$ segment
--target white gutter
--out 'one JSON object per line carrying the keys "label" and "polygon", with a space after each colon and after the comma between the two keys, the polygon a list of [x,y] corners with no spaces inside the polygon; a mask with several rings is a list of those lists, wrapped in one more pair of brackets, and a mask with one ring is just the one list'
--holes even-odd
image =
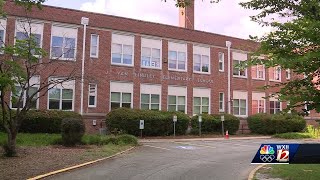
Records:
{"label": "white gutter", "polygon": [[82,59],[81,76],[81,93],[80,110],[80,114],[83,115],[83,99],[84,83],[84,69],[85,57],[85,53],[86,37],[86,32],[87,26],[89,22],[89,18],[83,17],[82,16],[81,23],[82,24],[84,28],[83,37],[83,46]]}
{"label": "white gutter", "polygon": [[227,94],[228,98],[227,100],[228,106],[228,114],[231,114],[231,50],[230,52],[231,44],[233,44],[229,41],[226,41],[226,46],[228,49],[228,90]]}

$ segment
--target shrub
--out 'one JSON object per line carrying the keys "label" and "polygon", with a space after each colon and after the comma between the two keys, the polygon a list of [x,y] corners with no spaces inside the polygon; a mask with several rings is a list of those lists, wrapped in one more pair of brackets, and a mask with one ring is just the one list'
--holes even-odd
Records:
{"label": "shrub", "polygon": [[274,115],[264,114],[260,113],[262,114],[258,114],[250,116],[247,118],[249,128],[253,133],[264,134],[274,134],[278,133],[295,132],[301,132],[306,126],[306,121],[301,116],[290,114],[276,114]]}
{"label": "shrub", "polygon": [[25,118],[20,127],[20,132],[31,133],[60,133],[61,131],[61,123],[64,118],[73,118],[80,119],[81,115],[77,113],[68,111],[45,110],[29,110]]}
{"label": "shrub", "polygon": [[[202,117],[201,129],[202,133],[206,134],[215,133],[219,133],[222,131],[221,116],[222,114],[216,115],[203,114]],[[239,127],[240,121],[238,118],[233,115],[227,114],[223,114],[224,115],[225,119],[224,124],[224,129],[225,131],[228,130],[229,134],[234,134],[238,131]],[[198,115],[194,116],[193,116],[191,121],[192,127],[192,133],[194,133],[195,134],[199,132],[199,128]]]}
{"label": "shrub", "polygon": [[66,118],[62,120],[61,129],[62,139],[62,143],[66,146],[73,146],[77,144],[81,143],[82,136],[84,135],[85,129],[84,123],[82,119],[68,118]]}
{"label": "shrub", "polygon": [[112,135],[108,136],[94,135],[87,135],[83,136],[82,141],[84,144],[91,145],[96,145],[101,146],[99,145],[116,144],[133,145],[137,145],[138,143],[138,141],[136,137],[131,135],[125,134],[117,136]]}
{"label": "shrub", "polygon": [[136,137],[131,135],[125,134],[121,135],[116,137],[118,145],[119,144],[128,144],[137,145],[138,143],[138,141]]}
{"label": "shrub", "polygon": [[174,114],[177,114],[178,121],[176,124],[176,134],[185,134],[186,130],[187,130],[190,118],[186,114],[179,112],[156,111],[152,110],[144,110],[123,108],[119,108],[112,111],[107,114],[106,119],[107,127],[112,131],[115,129],[119,130],[125,133],[133,135],[138,136],[140,135],[139,122],[140,120],[144,120],[144,126],[143,135],[148,136],[165,136],[173,134],[173,123],[172,119]]}

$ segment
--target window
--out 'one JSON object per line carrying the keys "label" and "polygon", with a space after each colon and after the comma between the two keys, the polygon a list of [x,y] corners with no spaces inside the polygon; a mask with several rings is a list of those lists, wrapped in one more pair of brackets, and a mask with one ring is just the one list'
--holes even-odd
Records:
{"label": "window", "polygon": [[224,93],[220,92],[219,95],[219,112],[224,112],[224,105],[225,107],[224,100]]}
{"label": "window", "polygon": [[286,78],[288,81],[291,77],[291,70],[290,69],[286,69]]}
{"label": "window", "polygon": [[246,116],[247,114],[247,112],[246,107],[247,103],[246,99],[233,99],[233,114],[235,115]]}
{"label": "window", "polygon": [[134,37],[132,36],[126,35],[112,34],[112,46],[111,53],[112,51],[112,56],[111,61],[112,59],[112,64],[124,65],[129,66],[133,66],[133,54],[134,50],[133,49],[134,41]]}
{"label": "window", "polygon": [[281,69],[278,65],[277,67],[271,67],[269,70],[269,80],[274,81],[281,81]]}
{"label": "window", "polygon": [[197,72],[207,72],[205,73],[209,72],[209,56],[205,55],[195,54],[193,55],[194,65],[194,71]]}
{"label": "window", "polygon": [[265,100],[252,100],[252,114],[263,113],[264,113],[265,109]]}
{"label": "window", "polygon": [[141,39],[141,67],[154,68],[160,69],[161,67],[161,58],[162,40],[160,39],[142,38]]}
{"label": "window", "polygon": [[182,44],[169,42],[168,46],[169,52],[168,51],[169,70],[187,71],[187,58],[186,53],[187,51],[186,44]]}
{"label": "window", "polygon": [[268,102],[270,103],[270,114],[275,114],[280,112],[281,110],[281,102],[279,101],[272,101]]}
{"label": "window", "polygon": [[95,34],[91,34],[91,38],[90,51],[90,57],[97,58],[98,58],[99,46],[99,35]]}
{"label": "window", "polygon": [[48,97],[48,109],[65,110],[73,110],[74,104],[74,90],[75,82],[74,80],[70,81],[67,81],[63,78],[51,78],[50,77],[49,82],[53,84],[49,86]]}
{"label": "window", "polygon": [[91,107],[96,107],[97,95],[97,84],[89,84],[89,95],[88,100],[89,98],[88,102],[88,106]]}
{"label": "window", "polygon": [[264,65],[255,65],[251,67],[251,72],[253,80],[254,79],[259,79],[264,80],[265,78],[265,70]]}
{"label": "window", "polygon": [[[6,24],[6,20],[4,19],[0,19],[0,47],[3,47],[5,42],[5,36]],[[0,51],[0,53],[4,53],[2,52]]]}
{"label": "window", "polygon": [[219,60],[219,70],[220,72],[224,72],[224,53],[220,52],[219,52],[218,56]]}
{"label": "window", "polygon": [[169,95],[168,98],[168,111],[179,111],[185,113],[186,103],[185,98],[186,100],[185,96],[175,96]]}
{"label": "window", "polygon": [[193,100],[193,114],[208,114],[209,112],[209,97],[194,97]]}
{"label": "window", "polygon": [[160,49],[154,48],[152,48],[142,47],[141,56],[141,66],[144,67],[153,67],[160,68]]}
{"label": "window", "polygon": [[141,94],[141,109],[159,110],[160,110],[160,95],[158,94]]}
{"label": "window", "polygon": [[53,26],[52,29],[51,49],[51,58],[54,58],[62,60],[75,60],[76,56],[76,51],[77,33],[77,29],[75,28],[69,28],[65,27]]}
{"label": "window", "polygon": [[[22,91],[22,88],[20,86],[16,86],[15,93],[12,93],[11,102],[11,108],[18,108],[19,105],[18,102],[17,102],[21,94],[22,93],[24,94],[23,95],[22,100],[19,108],[23,108],[25,106],[27,97],[26,90],[23,90],[23,93]],[[38,105],[38,94],[37,94],[31,99],[31,103],[30,108],[33,109],[37,109]],[[38,91],[38,87],[29,87],[28,96],[30,97],[35,93]]]}
{"label": "window", "polygon": [[132,105],[131,100],[131,93],[117,92],[111,92],[111,110],[116,109],[122,107],[131,108]]}
{"label": "window", "polygon": [[241,69],[237,67],[242,61],[240,60],[233,60],[233,75],[237,77],[247,77],[247,69]]}

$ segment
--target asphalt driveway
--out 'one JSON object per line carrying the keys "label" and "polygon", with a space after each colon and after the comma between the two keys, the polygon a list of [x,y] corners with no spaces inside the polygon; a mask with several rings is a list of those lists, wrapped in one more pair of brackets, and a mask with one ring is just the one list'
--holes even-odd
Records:
{"label": "asphalt driveway", "polygon": [[286,141],[270,139],[234,140],[224,140],[206,141],[200,140],[196,141],[166,142],[145,142],[140,146],[130,152],[94,165],[51,177],[51,179],[56,179],[67,180],[71,179],[118,180],[163,180],[167,179],[178,180],[194,180],[198,179],[205,180],[241,180],[248,179],[249,172],[258,165],[250,165],[251,161],[258,149],[261,143],[283,143],[287,142],[296,143],[300,141]]}

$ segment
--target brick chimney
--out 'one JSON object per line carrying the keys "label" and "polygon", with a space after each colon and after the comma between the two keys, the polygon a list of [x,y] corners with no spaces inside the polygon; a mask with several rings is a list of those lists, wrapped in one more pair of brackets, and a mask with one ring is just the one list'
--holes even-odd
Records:
{"label": "brick chimney", "polygon": [[185,28],[194,30],[194,0],[189,0],[190,4],[184,8],[182,7],[179,8],[179,26]]}

